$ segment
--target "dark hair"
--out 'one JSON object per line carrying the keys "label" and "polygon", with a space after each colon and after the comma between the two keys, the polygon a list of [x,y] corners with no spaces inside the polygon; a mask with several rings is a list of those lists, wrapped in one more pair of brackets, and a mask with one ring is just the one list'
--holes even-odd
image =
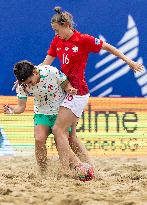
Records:
{"label": "dark hair", "polygon": [[22,82],[23,82],[29,77],[33,75],[33,70],[35,69],[34,65],[30,62],[26,60],[22,60],[24,61],[17,62],[14,66],[14,69],[13,70],[16,77],[20,85]]}
{"label": "dark hair", "polygon": [[60,25],[66,25],[68,24],[72,29],[74,26],[73,16],[69,13],[70,12],[64,11],[62,13],[61,8],[62,7],[56,7],[55,6],[54,11],[58,13],[56,14],[54,14],[51,20],[51,24],[54,23],[58,23]]}

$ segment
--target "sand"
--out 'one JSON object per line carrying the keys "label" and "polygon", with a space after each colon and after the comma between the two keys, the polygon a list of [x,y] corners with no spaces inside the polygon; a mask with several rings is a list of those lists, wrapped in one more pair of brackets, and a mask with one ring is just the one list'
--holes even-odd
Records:
{"label": "sand", "polygon": [[104,158],[92,158],[95,165],[95,174],[96,176],[94,180],[89,182],[81,182],[78,180],[71,179],[64,176],[61,176],[59,168],[59,162],[57,157],[50,157],[48,160],[48,166],[49,168],[47,176],[42,176],[38,173],[34,157],[30,156],[31,157],[16,157],[10,158],[6,157],[0,158],[0,205],[63,205],[111,205],[115,204],[120,205],[147,205],[147,158]]}

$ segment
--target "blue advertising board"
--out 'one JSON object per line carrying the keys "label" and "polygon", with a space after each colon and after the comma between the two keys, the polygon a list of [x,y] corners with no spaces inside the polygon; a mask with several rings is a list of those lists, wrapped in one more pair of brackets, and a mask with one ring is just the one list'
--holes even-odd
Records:
{"label": "blue advertising board", "polygon": [[[76,29],[81,32],[105,39],[109,43],[117,48],[129,57],[136,61],[143,63],[145,67],[144,72],[140,73],[133,73],[125,63],[109,53],[102,50],[99,54],[90,54],[86,70],[86,76],[91,96],[124,97],[147,97],[147,57],[146,53],[147,49],[147,37],[146,33],[147,29],[147,0],[123,0],[119,1],[115,0],[57,0],[19,0],[21,1],[13,0],[1,0],[0,11],[0,91],[0,95],[15,95],[15,92],[11,90],[15,79],[13,75],[13,66],[17,61],[25,59],[31,61],[36,65],[42,62],[46,55],[49,46],[54,35],[54,33],[50,25],[50,20],[54,12],[53,10],[54,6],[61,6],[65,10],[69,11],[74,16],[74,20],[76,24]],[[53,65],[59,67],[59,63],[57,59]]]}

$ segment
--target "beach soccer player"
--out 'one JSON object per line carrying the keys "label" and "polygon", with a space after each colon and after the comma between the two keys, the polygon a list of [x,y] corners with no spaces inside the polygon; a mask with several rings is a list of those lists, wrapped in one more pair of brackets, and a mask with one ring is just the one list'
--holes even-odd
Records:
{"label": "beach soccer player", "polygon": [[[72,86],[77,89],[77,94],[73,95],[67,94],[67,95],[61,104],[55,125],[53,127],[53,133],[56,139],[59,139],[59,152],[62,159],[65,159],[64,151],[62,147],[62,141],[66,136],[66,131],[68,127],[75,126],[80,118],[85,106],[87,105],[89,97],[90,96],[88,86],[86,82],[85,73],[86,66],[88,59],[88,55],[91,53],[99,53],[100,50],[103,49],[109,52],[118,57],[122,60],[128,64],[128,65],[134,72],[143,70],[143,65],[130,59],[113,46],[96,37],[86,34],[81,33],[74,29],[73,17],[70,13],[66,11],[62,11],[60,7],[54,7],[55,13],[51,19],[51,26],[55,32],[55,36],[52,41],[50,47],[47,52],[47,55],[45,59],[42,64],[45,65],[52,64],[57,56],[59,60],[61,65],[61,70],[68,78]],[[72,138],[75,144],[78,144],[76,136],[76,132],[72,132]],[[65,160],[69,161],[67,155]]]}
{"label": "beach soccer player", "polygon": [[[26,107],[27,97],[30,95],[34,96],[34,125],[35,147],[35,153],[37,162],[41,170],[46,170],[47,162],[47,156],[46,141],[48,136],[51,132],[56,120],[60,104],[62,103],[65,97],[65,92],[75,96],[77,90],[71,86],[65,74],[61,73],[57,68],[50,66],[34,66],[31,62],[25,61],[21,61],[16,63],[14,67],[14,73],[19,84],[17,88],[18,104],[14,106],[8,105],[4,105],[4,112],[8,114],[19,114],[24,112]],[[68,138],[68,134],[70,127],[66,131],[66,136],[65,140],[63,140],[64,154],[68,156],[69,162],[61,161],[64,167],[66,166],[66,173],[70,167],[69,166],[75,167],[79,168],[81,166],[81,162],[72,151],[69,144]],[[57,151],[60,144],[57,139],[55,139],[57,147]]]}

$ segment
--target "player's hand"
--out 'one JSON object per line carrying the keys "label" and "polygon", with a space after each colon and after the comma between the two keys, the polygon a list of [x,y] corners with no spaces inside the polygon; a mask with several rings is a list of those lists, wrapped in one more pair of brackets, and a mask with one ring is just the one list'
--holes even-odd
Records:
{"label": "player's hand", "polygon": [[128,64],[131,69],[135,72],[142,72],[144,70],[144,66],[140,63],[132,61],[131,60]]}
{"label": "player's hand", "polygon": [[72,95],[76,95],[78,90],[72,87],[73,88],[69,88],[68,90],[66,90],[67,93]]}
{"label": "player's hand", "polygon": [[7,104],[8,105],[4,105],[3,107],[5,115],[6,114],[14,114],[14,108],[11,106]]}
{"label": "player's hand", "polygon": [[15,80],[13,87],[12,86],[12,91],[14,91],[17,87],[19,83],[18,84],[18,79],[16,82]]}

